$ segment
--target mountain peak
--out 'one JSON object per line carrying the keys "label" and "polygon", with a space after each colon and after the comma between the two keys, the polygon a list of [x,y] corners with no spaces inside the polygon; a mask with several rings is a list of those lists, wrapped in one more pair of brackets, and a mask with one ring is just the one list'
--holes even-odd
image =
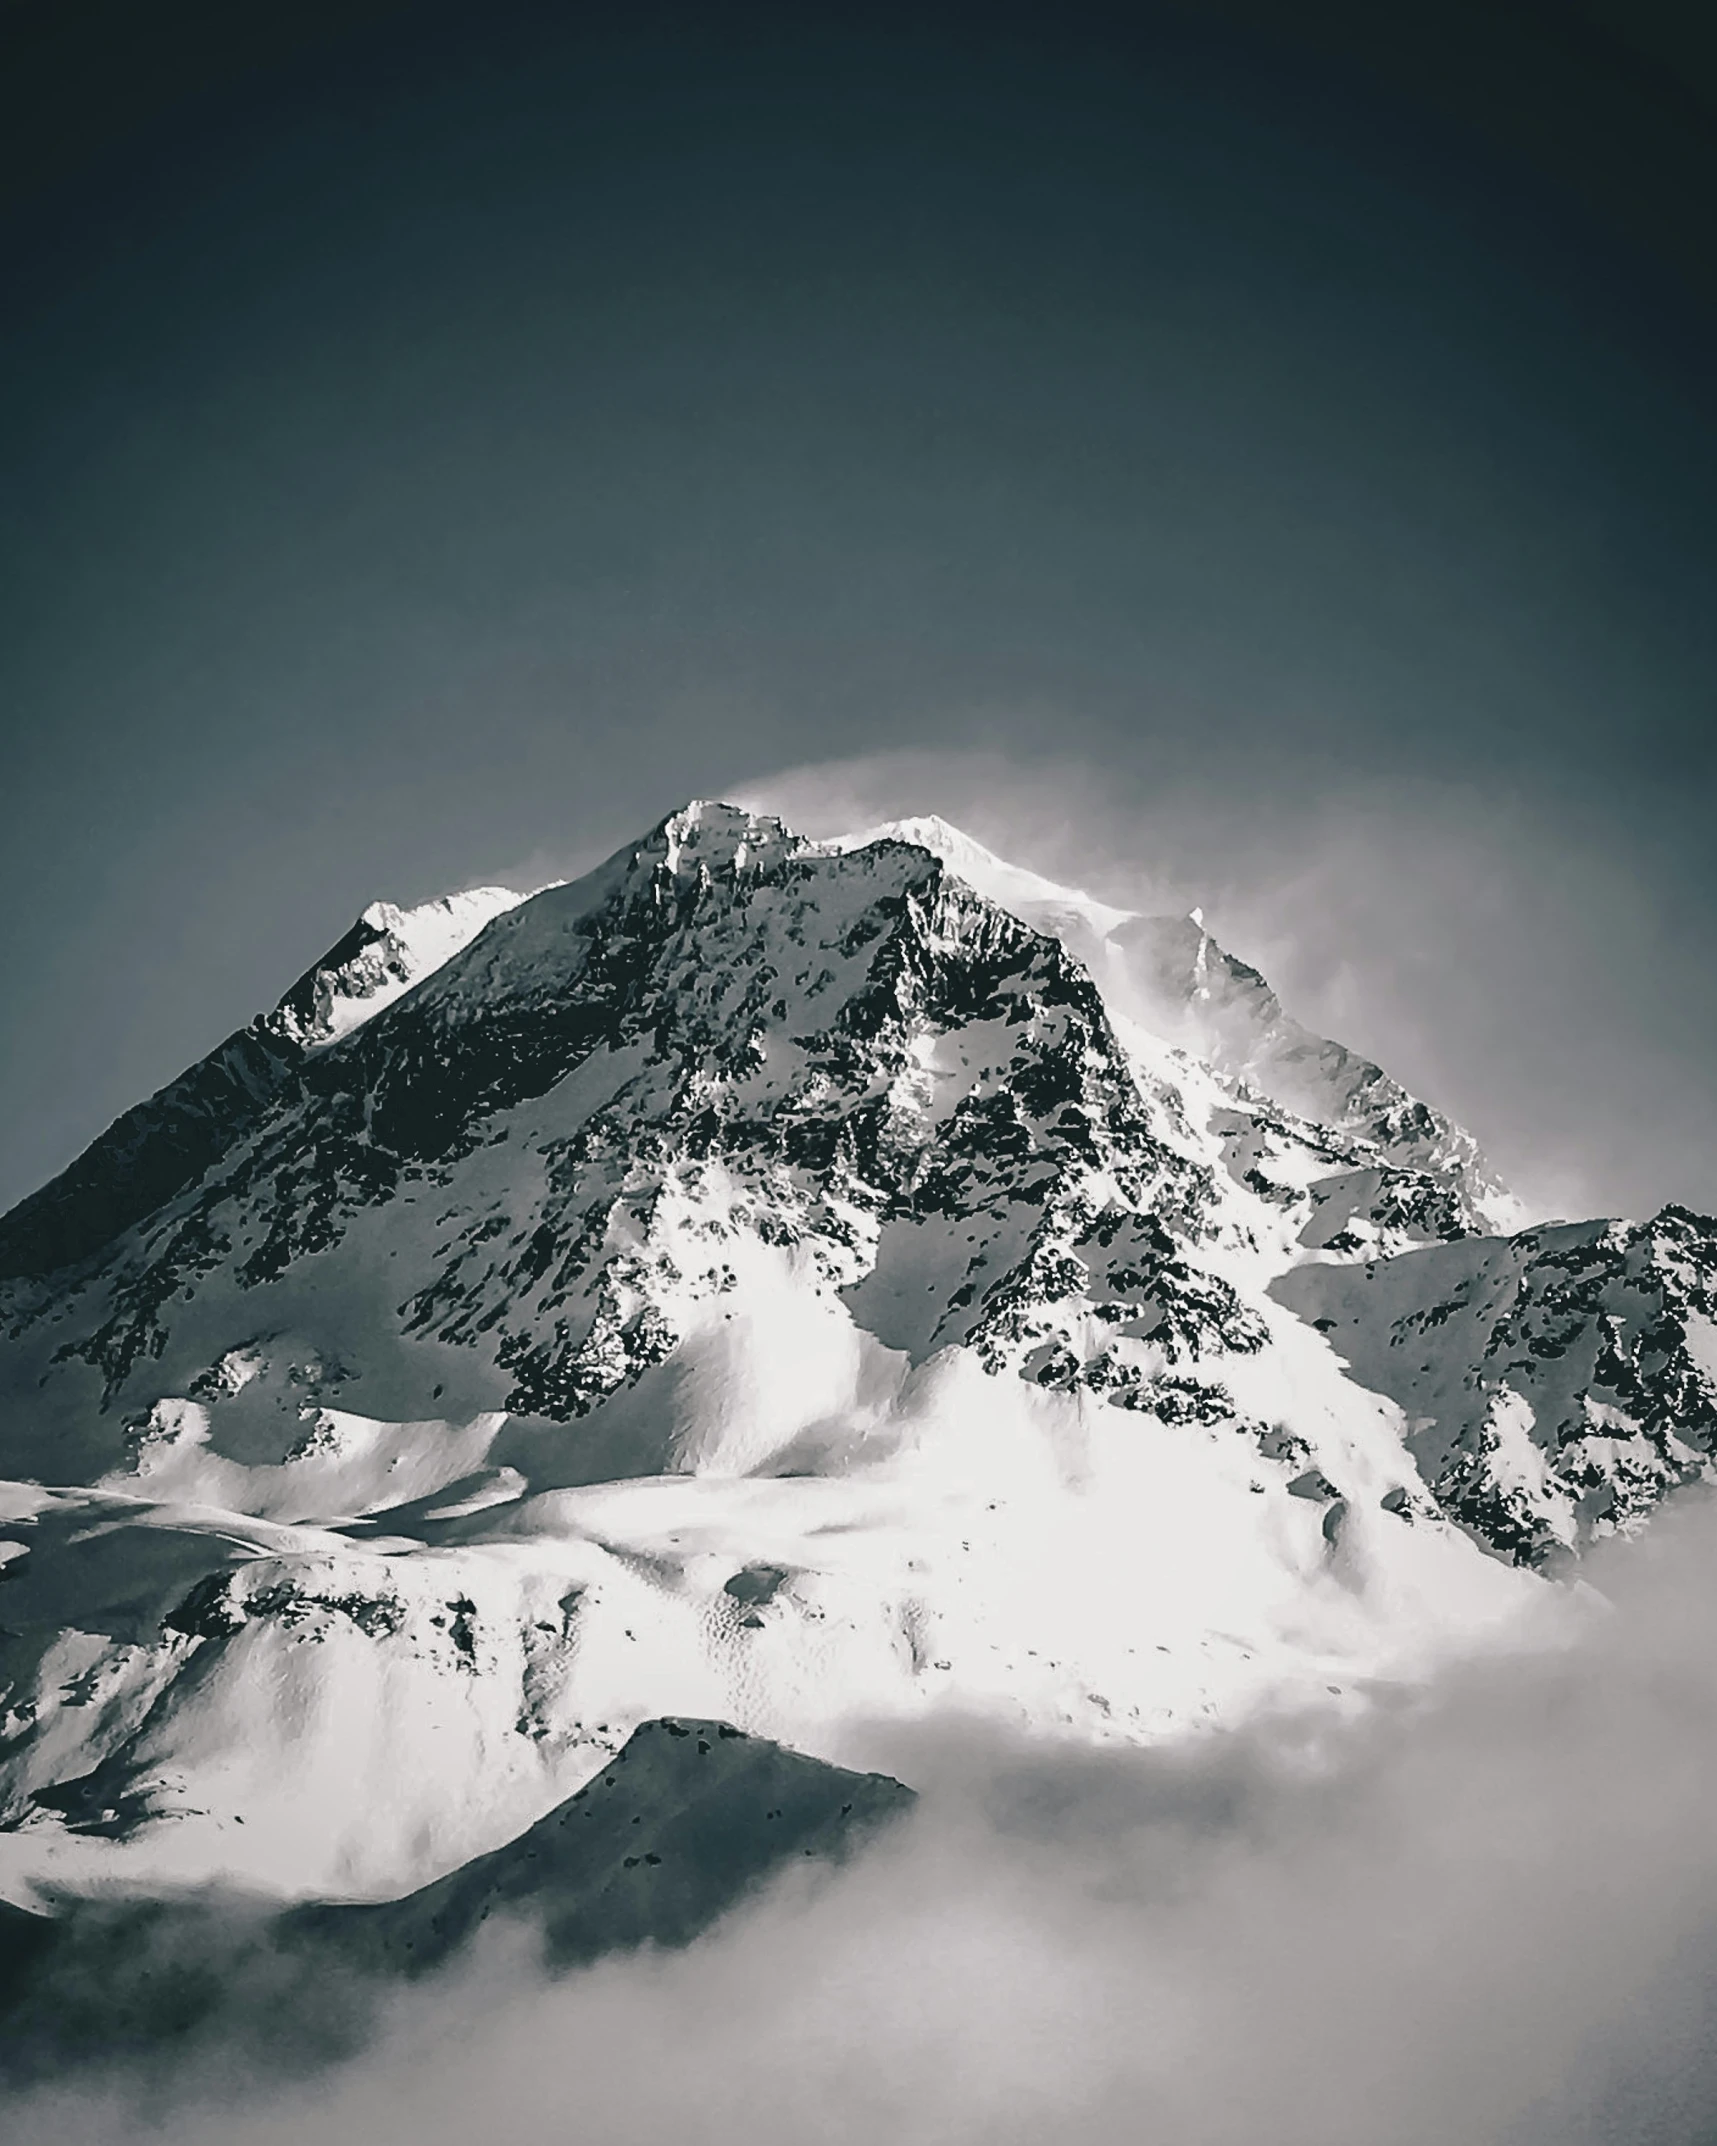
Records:
{"label": "mountain peak", "polygon": [[1051,928],[1044,920],[1060,916],[1100,939],[1129,914],[1004,859],[939,815],[921,815],[883,822],[863,830],[833,838],[825,847],[846,853],[891,840],[928,850],[977,892],[1040,928]]}
{"label": "mountain peak", "polygon": [[378,904],[274,1009],[133,1114],[0,1227],[1,1546],[0,1892],[236,1881],[290,1895],[383,1895],[430,1881],[542,1819],[653,1715],[723,1720],[831,1757],[868,1722],[986,1708],[1046,1735],[1143,1742],[1281,1704],[1345,1705],[1514,1616],[1540,1583],[1521,1571],[1631,1525],[1717,1451],[1717,1228],[1669,1210],[1649,1227],[1492,1234],[1476,1147],[1368,1062],[1294,1025],[1258,972],[1224,954],[1197,916],[1137,917],[1010,865],[937,818],[810,843],[767,814],[695,799],[586,876],[525,898],[489,888],[408,909]]}
{"label": "mountain peak", "polygon": [[693,799],[660,822],[640,847],[645,855],[660,849],[668,870],[677,877],[701,867],[711,872],[766,865],[807,847],[805,840],[786,827],[781,819],[720,800]]}
{"label": "mountain peak", "polygon": [[845,853],[888,839],[928,849],[977,892],[1059,943],[1095,977],[1112,1010],[1149,1035],[1206,1063],[1221,1079],[1242,1085],[1313,1124],[1336,1122],[1374,1147],[1380,1159],[1454,1179],[1469,1217],[1489,1227],[1520,1227],[1525,1211],[1494,1175],[1472,1135],[1410,1094],[1369,1060],[1309,1030],[1288,1015],[1263,974],[1225,949],[1210,932],[1201,906],[1169,916],[1124,910],[1008,862],[938,815],[889,821],[820,846]]}

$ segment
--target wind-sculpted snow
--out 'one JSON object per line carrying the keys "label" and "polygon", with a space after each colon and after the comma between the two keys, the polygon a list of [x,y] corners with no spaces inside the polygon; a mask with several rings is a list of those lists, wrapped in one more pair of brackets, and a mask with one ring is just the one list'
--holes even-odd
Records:
{"label": "wind-sculpted snow", "polygon": [[1138,920],[1004,865],[937,822],[821,845],[735,807],[693,805],[586,877],[522,900],[490,889],[405,913],[379,905],[274,1010],[129,1118],[1,1227],[5,1497],[0,1526],[0,1890],[33,1904],[96,1888],[238,1886],[274,1899],[389,1899],[502,1848],[588,1780],[649,1717],[707,1716],[831,1760],[861,1762],[877,1725],[964,1710],[1085,1742],[1148,1742],[1288,1704],[1342,1709],[1516,1625],[1544,1584],[1514,1565],[1638,1519],[1709,1451],[1712,1230],[1693,1220],[1480,1236],[1507,1204],[1470,1139],[1363,1061],[1311,1037],[1192,920]]}

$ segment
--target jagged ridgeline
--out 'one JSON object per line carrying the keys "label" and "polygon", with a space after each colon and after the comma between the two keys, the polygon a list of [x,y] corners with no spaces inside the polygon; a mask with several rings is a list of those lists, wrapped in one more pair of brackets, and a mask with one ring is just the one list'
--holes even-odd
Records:
{"label": "jagged ridgeline", "polygon": [[958,1707],[1081,1738],[1148,1740],[1295,1697],[1326,1705],[1505,1627],[1554,1563],[1707,1469],[1717,1427],[1713,1225],[1693,1216],[1532,1230],[1469,1136],[1352,1051],[1309,1033],[1194,917],[1135,917],[1006,865],[937,820],[811,843],[762,814],[694,804],[584,878],[523,897],[489,888],[404,911],[379,904],[280,1001],[0,1222],[4,1470],[0,1885],[26,1901],[120,1877],[158,1888],[228,1877],[291,1898],[379,1898],[431,1883],[541,1818],[656,1714],[716,1717],[835,1759],[871,1724]]}
{"label": "jagged ridgeline", "polygon": [[[278,1014],[256,1024],[132,1123],[103,1161],[115,1206],[148,1211],[37,1295],[57,1330],[50,1364],[97,1373],[101,1416],[208,1373],[209,1312],[186,1309],[211,1288],[268,1319],[272,1284],[291,1284],[307,1262],[396,1260],[385,1317],[402,1339],[455,1345],[491,1369],[495,1405],[563,1421],[582,1416],[673,1351],[703,1301],[737,1287],[737,1273],[714,1253],[734,1231],[792,1253],[832,1291],[874,1278],[884,1228],[933,1232],[943,1300],[909,1307],[913,1347],[969,1342],[995,1368],[1023,1345],[1070,1334],[1044,1315],[1057,1303],[1162,1334],[1172,1354],[1263,1338],[1229,1285],[1182,1256],[1212,1227],[1212,1171],[1177,1145],[1173,1091],[1140,1083],[1090,975],[1061,945],[977,894],[927,850],[888,839],[851,854],[820,852],[772,824],[709,810],[683,816],[603,871],[512,910],[426,981],[329,1048],[296,1047]],[[213,1100],[199,1117],[207,1136],[184,1163],[186,1103],[254,1054],[272,1070],[244,1082],[221,1139]],[[33,1216],[64,1215],[52,1188],[19,1214],[7,1250],[28,1240]]]}

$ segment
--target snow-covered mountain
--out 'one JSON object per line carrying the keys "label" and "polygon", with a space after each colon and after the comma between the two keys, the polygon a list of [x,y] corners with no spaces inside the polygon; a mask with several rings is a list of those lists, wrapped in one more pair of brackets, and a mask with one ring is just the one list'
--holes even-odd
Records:
{"label": "snow-covered mountain", "polygon": [[1339,1708],[1532,1617],[1556,1559],[1708,1468],[1717,1432],[1717,1227],[1671,1209],[1652,1224],[1528,1230],[1469,1136],[1343,1047],[1312,1036],[1193,918],[1134,917],[1017,870],[935,820],[820,844],[733,806],[693,804],[580,880],[522,898],[491,889],[403,913],[379,904],[277,1007],[119,1124],[1,1224],[0,1892],[26,1905],[115,1883],[155,1891],[217,1883],[298,1901],[396,1899],[502,1848],[579,1790],[653,1717],[718,1719],[829,1762],[865,1765],[877,1725],[965,1709],[1047,1735],[1143,1742],[1291,1702]]}

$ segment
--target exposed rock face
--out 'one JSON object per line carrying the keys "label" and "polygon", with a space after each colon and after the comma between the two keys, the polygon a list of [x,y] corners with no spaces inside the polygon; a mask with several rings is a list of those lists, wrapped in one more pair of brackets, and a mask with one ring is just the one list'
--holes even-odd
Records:
{"label": "exposed rock face", "polygon": [[824,845],[727,805],[679,811],[585,879],[522,899],[491,889],[405,913],[379,905],[270,1013],[128,1118],[0,1226],[1,1467],[0,1884],[23,1901],[118,1880],[151,1888],[235,1882],[284,1898],[391,1899],[500,1849],[597,1771],[651,1715],[703,1715],[841,1759],[871,1721],[975,1707],[1053,1734],[1143,1741],[1290,1699],[1336,1700],[1508,1627],[1541,1585],[1527,1575],[1707,1469],[1716,1433],[1712,1226],[1690,1216],[1490,1235],[1510,1206],[1471,1138],[1342,1047],[1311,1036],[1192,919],[1133,918],[1013,869],[936,821]]}
{"label": "exposed rock face", "polygon": [[1717,1223],[1670,1206],[1647,1224],[1589,1223],[1528,1230],[1511,1239],[1473,1239],[1359,1269],[1301,1268],[1277,1284],[1278,1294],[1326,1334],[1364,1383],[1397,1399],[1409,1419],[1409,1444],[1440,1507],[1484,1542],[1523,1563],[1537,1563],[1643,1519],[1667,1492],[1706,1473],[1717,1446]]}

